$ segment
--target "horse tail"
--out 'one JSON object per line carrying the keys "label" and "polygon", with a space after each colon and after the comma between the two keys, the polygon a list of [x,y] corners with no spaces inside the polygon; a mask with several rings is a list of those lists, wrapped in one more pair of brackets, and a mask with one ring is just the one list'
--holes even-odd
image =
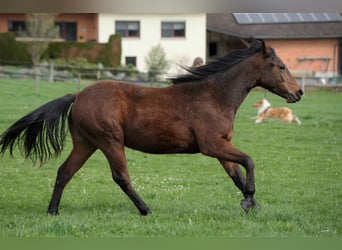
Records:
{"label": "horse tail", "polygon": [[52,155],[57,156],[61,153],[64,143],[66,135],[65,122],[71,106],[75,99],[75,94],[69,94],[47,103],[21,118],[6,130],[0,137],[0,154],[3,155],[8,148],[12,156],[13,154],[14,147],[19,144],[19,147],[24,150],[25,156],[27,158],[31,158],[35,163],[38,158],[41,164],[50,159]]}

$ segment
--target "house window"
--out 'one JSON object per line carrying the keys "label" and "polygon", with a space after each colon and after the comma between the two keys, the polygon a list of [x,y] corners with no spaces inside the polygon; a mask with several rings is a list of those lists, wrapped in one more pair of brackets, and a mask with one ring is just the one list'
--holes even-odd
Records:
{"label": "house window", "polygon": [[26,25],[25,21],[19,21],[12,20],[8,21],[8,31],[17,33],[19,31],[25,31],[26,29]]}
{"label": "house window", "polygon": [[56,22],[56,26],[60,27],[59,28],[60,38],[64,38],[67,41],[76,41],[77,39],[77,23],[75,22]]}
{"label": "house window", "polygon": [[130,64],[134,66],[135,68],[137,65],[137,58],[132,56],[129,56],[125,57],[125,64],[128,65]]}
{"label": "house window", "polygon": [[162,32],[162,37],[185,37],[185,22],[162,22],[162,29],[161,34]]}
{"label": "house window", "polygon": [[120,34],[123,37],[140,37],[140,22],[138,21],[116,21],[115,24],[116,30],[116,34]]}
{"label": "house window", "polygon": [[214,57],[218,55],[217,42],[210,42],[209,45],[209,57]]}

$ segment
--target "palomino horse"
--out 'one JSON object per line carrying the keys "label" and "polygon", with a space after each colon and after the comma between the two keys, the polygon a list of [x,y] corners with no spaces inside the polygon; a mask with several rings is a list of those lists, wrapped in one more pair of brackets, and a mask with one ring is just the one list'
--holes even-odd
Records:
{"label": "palomino horse", "polygon": [[[217,158],[244,196],[241,205],[246,212],[257,204],[255,199],[254,164],[250,157],[233,146],[231,142],[233,135],[233,123],[237,110],[251,89],[259,85],[284,98],[290,103],[299,101],[303,92],[275,51],[261,40],[254,40],[249,48],[234,51],[210,63],[194,68],[189,68],[187,74],[171,79],[174,84],[164,88],[152,88],[116,81],[100,81],[75,94],[69,94],[45,104],[17,121],[1,135],[0,146],[2,155],[8,148],[11,154],[18,143],[24,150],[26,157],[44,162],[53,155],[57,155],[61,152],[66,134],[65,123],[67,118],[73,145],[71,153],[58,170],[55,184],[48,210],[49,214],[58,214],[59,205],[64,188],[73,176],[96,150],[100,149],[108,160],[114,180],[128,196],[143,216],[152,212],[132,186],[128,172],[124,149],[126,147],[145,152],[161,154],[172,153],[198,153]],[[239,165],[246,169],[246,178],[242,175]]]}

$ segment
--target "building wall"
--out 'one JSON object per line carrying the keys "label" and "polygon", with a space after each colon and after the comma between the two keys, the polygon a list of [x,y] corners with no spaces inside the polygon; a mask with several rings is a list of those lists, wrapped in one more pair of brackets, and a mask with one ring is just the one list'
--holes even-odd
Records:
{"label": "building wall", "polygon": [[[338,69],[337,70],[338,56],[338,39],[299,39],[297,40],[267,40],[266,43],[271,45],[275,50],[278,56],[280,57],[290,70],[295,71],[301,71],[310,70],[315,71],[315,76],[324,76],[329,77],[336,76]],[[330,60],[323,60],[328,58]]]}
{"label": "building wall", "polygon": [[[78,23],[77,24],[77,42],[88,41],[98,41],[98,14],[94,13],[61,13],[63,14],[58,14],[55,21],[74,22]],[[24,21],[26,18],[26,14],[22,13],[0,13],[0,32],[8,32],[8,21],[12,20],[19,21]]]}
{"label": "building wall", "polygon": [[0,32],[8,32],[8,21],[11,20],[20,21],[24,21],[26,19],[26,15],[25,14],[17,13],[0,13]]}
{"label": "building wall", "polygon": [[94,13],[62,13],[64,14],[59,14],[56,19],[56,21],[73,22],[77,22],[77,40],[78,42],[87,41],[98,41],[98,14]]}
{"label": "building wall", "polygon": [[[115,20],[126,21],[140,21],[140,37],[136,38],[132,38],[122,37],[122,64],[125,65],[125,57],[130,56],[135,56],[137,59],[137,69],[144,72],[148,71],[144,59],[152,47],[160,44],[165,50],[167,59],[171,61],[171,67],[169,70],[169,75],[180,73],[180,67],[176,64],[191,66],[194,58],[199,57],[205,59],[206,51],[206,14],[99,14],[99,42],[106,42],[111,34],[115,33]],[[182,38],[161,38],[161,21],[186,21],[186,35]]]}
{"label": "building wall", "polygon": [[[232,36],[212,31],[207,31],[207,52],[206,57],[207,55],[207,61],[211,60],[217,57],[223,56],[233,50],[246,48],[247,44],[243,43],[241,39],[235,36]],[[211,52],[212,48],[209,48],[213,45],[214,45],[215,50]]]}

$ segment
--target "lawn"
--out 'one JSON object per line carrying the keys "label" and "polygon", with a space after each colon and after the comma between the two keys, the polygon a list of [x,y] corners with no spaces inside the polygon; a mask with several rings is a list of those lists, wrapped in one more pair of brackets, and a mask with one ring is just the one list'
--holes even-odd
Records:
{"label": "lawn", "polygon": [[[191,155],[152,155],[126,149],[130,174],[134,187],[154,213],[146,217],[140,216],[138,211],[128,198],[112,180],[108,164],[100,152],[96,152],[80,171],[75,176],[66,188],[60,204],[60,216],[51,216],[46,213],[58,166],[63,162],[71,148],[70,138],[67,141],[63,153],[59,158],[50,160],[45,166],[34,165],[17,151],[12,158],[7,152],[0,160],[0,237],[17,236],[25,237],[44,236],[77,237],[127,236],[132,237],[267,237],[302,237],[306,236],[335,237],[342,237],[342,167],[342,93],[333,91],[307,91],[301,102],[294,104],[288,104],[281,98],[269,93],[268,98],[273,106],[287,106],[293,109],[302,121],[302,125],[293,124],[287,125],[277,121],[269,121],[255,125],[250,118],[257,113],[251,104],[265,94],[261,91],[252,91],[241,107],[236,117],[234,143],[238,148],[250,155],[255,162],[256,196],[262,208],[246,214],[240,206],[241,195],[216,160],[199,154]],[[75,83],[52,83],[41,82],[40,93],[35,93],[34,82],[27,80],[0,79],[0,132],[2,132],[17,119],[50,100],[68,93],[78,91]]]}

